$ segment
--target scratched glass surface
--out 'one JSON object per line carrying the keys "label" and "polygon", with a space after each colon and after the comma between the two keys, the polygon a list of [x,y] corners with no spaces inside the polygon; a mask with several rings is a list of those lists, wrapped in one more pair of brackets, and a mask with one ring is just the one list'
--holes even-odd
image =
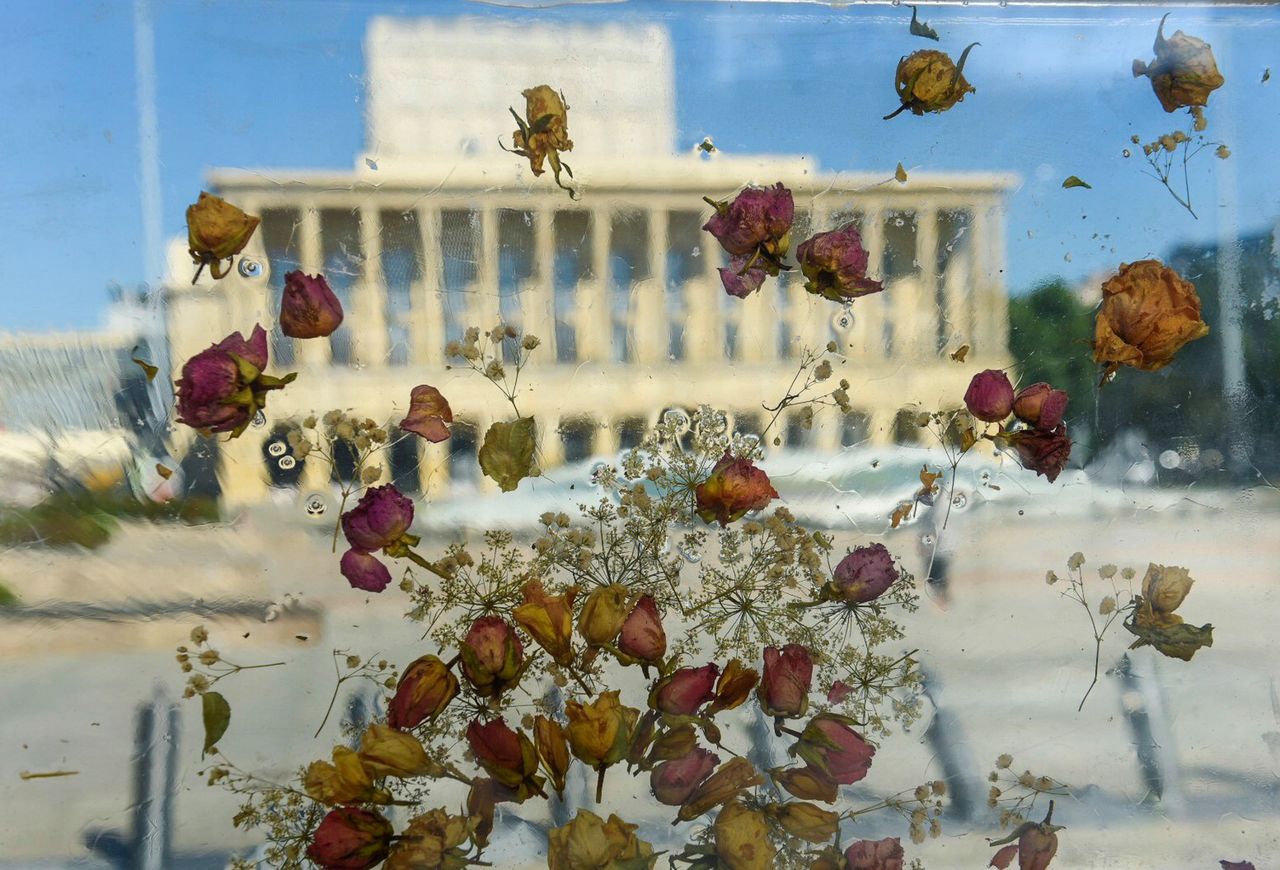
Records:
{"label": "scratched glass surface", "polygon": [[[448,546],[502,530],[529,560],[560,514],[598,503],[642,510],[616,482],[630,450],[654,444],[686,457],[713,444],[751,458],[797,523],[825,537],[824,577],[849,549],[882,543],[913,581],[919,608],[891,611],[900,633],[881,648],[911,671],[885,733],[855,716],[878,749],[868,775],[841,788],[833,864],[779,829],[762,864],[735,857],[713,813],[674,825],[643,772],[612,769],[601,801],[594,772],[575,760],[563,796],[500,804],[481,860],[503,867],[547,867],[548,835],[584,810],[623,817],[666,866],[868,867],[843,853],[856,842],[899,837],[908,867],[984,867],[1025,819],[1056,844],[1055,868],[1271,868],[1280,858],[1280,573],[1280,265],[1279,60],[1280,10],[1268,6],[832,5],[814,3],[110,2],[14,5],[6,11],[0,282],[0,531],[0,868],[219,868],[280,865],[270,826],[233,823],[253,788],[286,783],[311,807],[298,771],[386,717],[396,673],[441,646],[430,625],[404,618],[436,586]],[[1110,294],[1142,283],[1121,264],[1159,260],[1164,290],[1201,306],[1166,360],[1149,344],[1121,360],[1100,336]],[[412,534],[373,554],[391,569],[386,591],[351,588],[338,520],[369,488],[391,484],[415,505]],[[261,324],[270,363],[230,357],[233,423],[199,432],[173,387],[197,353]],[[795,203],[787,228],[740,256],[704,227],[745,187],[781,184]],[[785,765],[805,717],[775,734],[755,694],[721,718],[724,760],[740,753],[763,771]],[[717,559],[719,526],[687,514],[658,551],[691,602]],[[821,296],[806,238],[846,227],[860,238],[859,297]],[[234,252],[203,250],[188,235],[188,208],[204,190],[261,220]],[[1067,392],[1065,468],[1022,399],[1011,407],[991,370]],[[323,276],[344,317],[325,337],[286,335],[293,273]],[[419,784],[418,805],[383,808],[396,829],[434,805],[465,816],[466,789],[447,779]],[[570,145],[532,154],[550,127],[522,93],[545,83],[564,102]],[[594,681],[643,709],[648,683],[621,666]],[[411,422],[410,390],[435,386],[452,412],[421,425]],[[665,602],[671,648],[708,610]],[[1042,868],[1043,845],[1015,835],[1024,867]],[[812,683],[814,711],[838,694],[825,669]],[[751,808],[788,797],[770,784],[738,798]],[[811,607],[840,609],[839,573]],[[210,722],[211,692],[231,709],[230,723]],[[459,738],[447,748],[466,772],[476,769]],[[725,288],[757,277],[763,285],[739,299]],[[578,697],[572,679],[542,697]]]}

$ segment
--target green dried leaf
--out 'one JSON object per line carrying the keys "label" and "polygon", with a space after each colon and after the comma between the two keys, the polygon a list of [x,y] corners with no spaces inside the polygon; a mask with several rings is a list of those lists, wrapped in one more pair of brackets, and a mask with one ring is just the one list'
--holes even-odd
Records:
{"label": "green dried leaf", "polygon": [[918,21],[916,6],[911,6],[912,14],[912,18],[910,24],[910,31],[911,35],[918,36],[938,41],[940,40],[938,33],[926,23]]}
{"label": "green dried leaf", "polygon": [[202,756],[206,755],[214,749],[218,740],[224,735],[229,725],[231,714],[231,708],[225,698],[219,693],[210,691],[202,694],[202,715],[205,734]]}
{"label": "green dried leaf", "polygon": [[1129,648],[1134,649],[1147,645],[1151,645],[1164,655],[1190,662],[1195,652],[1202,647],[1213,646],[1212,625],[1208,624],[1199,627],[1184,623],[1169,625],[1140,625],[1131,619],[1123,623],[1124,627],[1138,638]]}
{"label": "green dried leaf", "polygon": [[157,375],[159,370],[158,367],[140,358],[136,355],[137,347],[135,346],[131,352],[131,361],[138,365],[145,373],[148,382],[153,381]]}
{"label": "green dried leaf", "polygon": [[504,492],[515,490],[520,481],[529,476],[533,461],[535,445],[535,423],[533,418],[522,417],[512,422],[499,422],[492,424],[486,433],[483,444],[478,455],[479,463],[484,474],[494,480]]}
{"label": "green dried leaf", "polygon": [[1075,175],[1071,175],[1062,182],[1063,189],[1080,188],[1092,189],[1092,186]]}

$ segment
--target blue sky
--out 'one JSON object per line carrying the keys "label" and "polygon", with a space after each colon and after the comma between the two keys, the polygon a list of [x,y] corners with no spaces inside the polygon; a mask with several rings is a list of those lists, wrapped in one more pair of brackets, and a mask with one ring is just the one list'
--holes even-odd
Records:
{"label": "blue sky", "polygon": [[[892,72],[900,55],[937,44],[907,35],[907,7],[878,6],[841,9],[806,4],[655,2],[555,6],[535,11],[459,0],[402,4],[284,0],[268,3],[179,0],[154,3],[163,221],[165,237],[184,234],[183,213],[209,166],[349,169],[363,145],[364,73],[362,42],[367,19],[376,14],[479,16],[497,21],[638,19],[664,22],[676,48],[678,145],[684,148],[708,134],[727,152],[814,153],[826,170],[892,170],[899,160],[912,170],[1000,170],[1018,172],[1024,182],[1011,201],[1008,232],[1009,285],[1017,291],[1056,274],[1074,279],[1142,257],[1162,254],[1175,242],[1216,240],[1227,210],[1245,233],[1266,229],[1280,216],[1280,163],[1273,154],[1280,132],[1280,10],[1255,7],[1199,10],[1174,7],[1168,30],[1184,29],[1211,42],[1228,84],[1211,97],[1209,132],[1231,144],[1231,167],[1204,153],[1193,164],[1193,195],[1202,219],[1193,221],[1142,168],[1141,156],[1122,158],[1131,132],[1149,138],[1185,123],[1161,110],[1145,79],[1135,81],[1128,70],[1134,57],[1148,59],[1160,8],[939,7],[922,10],[952,54],[979,40],[965,73],[979,90],[947,115],[880,120],[893,107]],[[132,2],[15,1],[7,5],[0,94],[7,111],[0,127],[0,227],[5,243],[0,263],[0,332],[90,328],[101,321],[108,282],[134,284],[147,279],[140,203]],[[1059,183],[1073,173],[1094,184],[1094,190],[1062,190]],[[1275,64],[1276,77],[1261,84],[1263,69]]]}

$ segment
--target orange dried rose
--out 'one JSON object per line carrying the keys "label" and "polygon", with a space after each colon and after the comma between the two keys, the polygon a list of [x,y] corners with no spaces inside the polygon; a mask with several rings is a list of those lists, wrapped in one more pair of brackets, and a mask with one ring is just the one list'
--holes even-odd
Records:
{"label": "orange dried rose", "polygon": [[1122,265],[1116,274],[1102,285],[1103,301],[1095,320],[1094,362],[1106,365],[1108,375],[1124,364],[1145,371],[1155,371],[1169,364],[1184,345],[1208,334],[1209,328],[1201,318],[1201,304],[1194,286],[1158,260],[1150,259]]}
{"label": "orange dried rose", "polygon": [[560,176],[563,169],[572,178],[573,172],[560,158],[560,152],[572,151],[573,143],[567,132],[567,105],[562,94],[548,85],[543,84],[524,90],[522,94],[526,100],[526,111],[524,119],[511,109],[519,128],[513,133],[513,152],[528,159],[534,176],[544,174],[543,163],[549,161],[557,185],[574,195],[574,191],[563,183]]}

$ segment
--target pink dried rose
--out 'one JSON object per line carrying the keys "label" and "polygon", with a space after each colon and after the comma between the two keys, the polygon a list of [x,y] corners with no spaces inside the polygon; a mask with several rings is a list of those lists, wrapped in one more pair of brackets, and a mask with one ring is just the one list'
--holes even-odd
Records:
{"label": "pink dried rose", "polygon": [[388,705],[387,723],[391,728],[406,729],[415,727],[428,719],[433,719],[445,709],[459,691],[459,683],[449,666],[435,655],[425,655],[409,664],[399,679],[394,695]]}
{"label": "pink dried rose", "polygon": [[827,699],[829,704],[837,704],[841,703],[851,695],[854,687],[841,680],[835,680],[832,684],[827,693]]}
{"label": "pink dried rose", "polygon": [[751,460],[745,457],[733,457],[727,449],[707,479],[695,488],[696,513],[707,524],[717,520],[722,527],[741,518],[748,512],[765,508],[771,500],[779,496],[765,472],[755,467]]}
{"label": "pink dried rose", "polygon": [[1004,421],[1012,411],[1015,398],[1014,388],[1005,372],[995,369],[988,369],[974,375],[964,397],[966,408],[973,417],[989,423],[998,423]]}
{"label": "pink dried rose", "polygon": [[474,620],[459,650],[464,675],[477,693],[484,697],[494,697],[518,681],[523,669],[524,660],[522,644],[514,628],[499,616],[485,616]]}
{"label": "pink dried rose", "polygon": [[366,489],[356,506],[342,515],[341,524],[348,543],[354,548],[366,552],[373,552],[390,547],[400,541],[411,525],[414,517],[413,501],[402,494],[392,483]]}
{"label": "pink dried rose", "polygon": [[282,388],[295,379],[296,374],[291,373],[279,378],[262,373],[268,363],[268,350],[266,333],[260,325],[256,325],[247,341],[239,331],[192,357],[183,365],[181,377],[175,384],[179,421],[208,435],[229,432],[233,438],[241,434],[261,409],[265,408],[267,392]]}
{"label": "pink dried rose", "polygon": [[836,230],[816,234],[801,244],[797,250],[797,260],[806,279],[805,289],[809,292],[837,302],[846,302],[859,297],[883,291],[883,283],[867,278],[868,255],[862,244],[861,236],[855,224],[850,223]]}
{"label": "pink dried rose", "polygon": [[351,548],[344,553],[340,560],[340,572],[353,588],[371,592],[381,592],[389,585],[392,579],[390,571],[376,556],[364,551]]}
{"label": "pink dried rose", "polygon": [[466,732],[468,744],[477,764],[497,782],[515,793],[512,799],[520,803],[533,794],[540,794],[545,778],[538,774],[538,753],[532,740],[522,731],[515,731],[499,718],[483,724],[476,719],[470,723]]}
{"label": "pink dried rose", "polygon": [[898,837],[890,837],[876,841],[860,840],[850,845],[845,852],[846,870],[904,870],[904,851]]}
{"label": "pink dried rose", "polygon": [[1009,437],[1023,467],[1047,478],[1050,483],[1054,482],[1065,467],[1070,455],[1072,444],[1064,424],[1059,424],[1053,431],[1025,430],[1015,433]]}
{"label": "pink dried rose", "polygon": [[448,402],[438,389],[429,385],[417,385],[411,391],[409,412],[399,424],[400,429],[414,433],[433,443],[439,443],[449,438],[450,432],[446,424],[453,421],[452,411]]}
{"label": "pink dried rose", "polygon": [[997,851],[991,860],[988,866],[996,868],[999,870],[1006,870],[1017,856],[1018,852],[1018,845],[1015,843],[1003,847]]}
{"label": "pink dried rose", "polygon": [[306,851],[306,857],[324,870],[367,870],[382,862],[388,855],[394,830],[390,822],[380,814],[353,806],[340,806],[328,812],[318,826]]}
{"label": "pink dried rose", "polygon": [[829,713],[821,713],[812,718],[806,726],[799,739],[790,749],[791,754],[797,755],[813,768],[837,784],[846,785],[858,782],[867,775],[876,749],[849,726],[855,722],[847,717]]}
{"label": "pink dried rose", "polygon": [[657,664],[666,653],[667,640],[654,597],[646,593],[638,601],[623,623],[618,638],[618,647],[621,652],[646,664]]}
{"label": "pink dried rose", "polygon": [[988,843],[993,846],[1013,842],[999,850],[993,857],[989,866],[1003,870],[1011,864],[1014,857],[1018,858],[1020,870],[1047,870],[1058,848],[1057,831],[1063,827],[1051,823],[1055,803],[1051,800],[1046,815],[1042,823],[1025,821],[1012,833],[1006,837]]}
{"label": "pink dried rose", "polygon": [[726,293],[743,299],[760,287],[766,276],[776,276],[784,267],[781,262],[789,247],[791,229],[794,218],[794,204],[791,191],[780,183],[770,187],[746,187],[730,203],[703,198],[717,210],[702,228],[714,236],[731,256],[730,266],[719,270]]}
{"label": "pink dried rose", "polygon": [[344,315],[340,301],[331,289],[323,275],[308,276],[301,271],[293,271],[286,274],[279,316],[279,325],[283,334],[294,338],[305,339],[329,336],[342,324]]}
{"label": "pink dried rose", "polygon": [[778,718],[796,718],[804,715],[808,708],[813,668],[813,661],[809,650],[802,645],[791,643],[779,648],[772,646],[765,647],[763,654],[764,662],[763,673],[757,692],[764,714]]}
{"label": "pink dried rose", "polygon": [[1068,395],[1065,391],[1053,388],[1047,383],[1039,382],[1019,390],[1012,405],[1013,413],[1023,422],[1043,431],[1052,431],[1062,422],[1069,399]]}
{"label": "pink dried rose", "polygon": [[691,751],[681,758],[664,761],[655,766],[651,773],[650,784],[654,795],[659,802],[669,806],[679,806],[687,800],[697,786],[709,777],[719,763],[719,757],[710,751],[700,747],[694,747]]}
{"label": "pink dried rose", "polygon": [[650,707],[668,715],[693,716],[701,706],[715,697],[715,690],[719,669],[716,664],[711,663],[699,668],[689,667],[679,668],[657,682],[650,694]]}
{"label": "pink dried rose", "polygon": [[860,604],[873,601],[889,589],[900,578],[900,572],[887,548],[883,544],[876,543],[856,548],[841,560],[833,573],[833,579],[824,586],[822,596],[825,600],[840,601],[850,604]]}

